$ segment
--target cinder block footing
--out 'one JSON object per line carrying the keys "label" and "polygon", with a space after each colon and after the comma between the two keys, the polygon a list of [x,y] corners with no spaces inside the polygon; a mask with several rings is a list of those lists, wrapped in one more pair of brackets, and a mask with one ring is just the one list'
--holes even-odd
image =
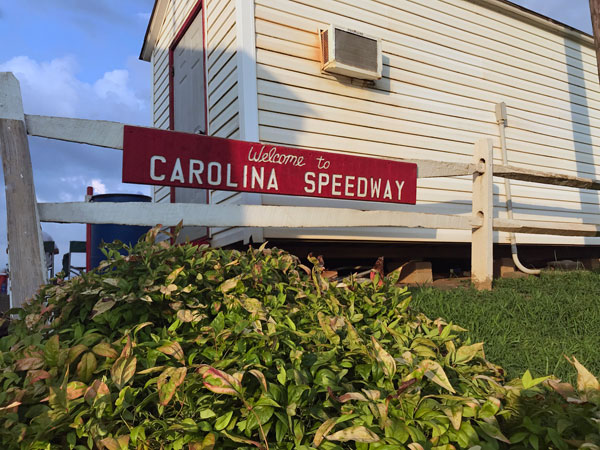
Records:
{"label": "cinder block footing", "polygon": [[429,284],[433,283],[432,265],[431,262],[417,261],[411,261],[404,264],[395,270],[400,271],[399,282],[405,284]]}

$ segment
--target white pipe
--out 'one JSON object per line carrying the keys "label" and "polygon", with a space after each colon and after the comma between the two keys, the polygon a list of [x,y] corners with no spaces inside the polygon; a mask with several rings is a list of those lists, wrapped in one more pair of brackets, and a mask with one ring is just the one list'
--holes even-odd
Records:
{"label": "white pipe", "polygon": [[[506,112],[506,104],[503,102],[496,105],[496,117],[499,125],[502,159],[503,165],[507,166],[508,162],[505,131],[507,115]],[[515,265],[519,270],[527,274],[538,275],[542,272],[537,269],[528,269],[519,260],[515,233],[509,233],[512,258]],[[509,220],[513,220],[512,199],[510,180],[508,178],[504,178],[507,214]]]}

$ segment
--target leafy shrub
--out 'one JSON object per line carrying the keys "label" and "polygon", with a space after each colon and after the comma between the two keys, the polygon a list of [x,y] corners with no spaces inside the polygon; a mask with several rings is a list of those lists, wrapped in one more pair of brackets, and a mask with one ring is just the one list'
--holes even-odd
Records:
{"label": "leafy shrub", "polygon": [[396,287],[394,278],[361,282],[350,278],[341,283],[325,280],[318,260],[312,258],[313,268],[304,267],[296,258],[280,250],[263,248],[242,252],[156,242],[157,228],[123,257],[114,243],[106,248],[108,259],[99,270],[43,287],[11,325],[10,336],[0,339],[0,445],[6,449],[207,449],[250,448],[273,449],[403,449],[504,448],[511,442],[523,448],[562,448],[598,443],[598,382],[574,361],[580,373],[579,392],[555,380],[532,379],[527,371],[523,378],[505,384],[502,369],[486,361],[482,344],[460,338],[461,327],[411,312],[407,291]]}

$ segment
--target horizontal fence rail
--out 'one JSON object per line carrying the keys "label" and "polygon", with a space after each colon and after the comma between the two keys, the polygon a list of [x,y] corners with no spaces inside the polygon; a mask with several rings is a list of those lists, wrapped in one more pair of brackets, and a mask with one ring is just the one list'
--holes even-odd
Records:
{"label": "horizontal fence rail", "polygon": [[[143,226],[160,224],[164,226],[176,226],[181,220],[186,226],[286,228],[322,228],[333,227],[338,228],[361,227],[408,227],[413,228],[470,230],[481,227],[482,218],[462,215],[446,215],[392,211],[370,210],[366,211],[344,208],[244,205],[159,204],[137,202],[119,203],[101,202],[103,203],[68,202],[66,203],[37,203],[41,222],[109,224]],[[588,224],[514,220],[495,218],[493,222],[493,230],[498,231],[521,233],[568,236],[600,237],[600,225]]]}
{"label": "horizontal fence rail", "polygon": [[539,234],[565,236],[600,237],[600,225],[593,224],[573,223],[549,222],[537,221],[502,219],[498,218],[493,220],[493,227],[495,231],[500,231],[516,233]]}
{"label": "horizontal fence rail", "polygon": [[71,203],[37,203],[41,222],[138,225],[151,225],[176,226],[181,220],[187,226],[223,227],[227,226],[240,227],[312,228],[333,227],[411,227],[415,228],[471,230],[481,225],[481,219],[464,216],[377,210],[367,211],[345,208],[337,208],[247,205],[208,205],[177,203],[171,204],[139,203],[111,203],[107,202],[97,203],[75,202]]}

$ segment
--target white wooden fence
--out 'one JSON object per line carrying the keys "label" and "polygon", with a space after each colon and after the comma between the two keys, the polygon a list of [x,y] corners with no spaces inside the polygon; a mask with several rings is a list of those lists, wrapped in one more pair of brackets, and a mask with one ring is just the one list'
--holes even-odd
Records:
{"label": "white wooden fence", "polygon": [[473,175],[473,212],[471,217],[464,216],[351,209],[246,205],[224,205],[129,203],[37,203],[35,195],[27,135],[37,136],[116,149],[123,149],[123,124],[113,122],[28,115],[24,115],[19,83],[11,73],[0,73],[0,151],[5,175],[7,210],[7,223],[13,306],[18,306],[31,297],[45,280],[45,274],[40,222],[141,225],[156,225],[173,226],[181,221],[190,226],[227,227],[290,227],[294,228],[331,227],[413,227],[433,229],[472,230],[472,281],[478,289],[490,289],[492,284],[493,250],[493,231],[574,236],[600,236],[600,226],[592,224],[559,224],[552,222],[501,219],[493,217],[493,176],[519,180],[589,189],[600,189],[600,180],[533,171],[504,165],[493,165],[493,148],[491,139],[483,139],[475,144],[473,163],[466,164],[421,160],[410,160],[418,165],[418,178]]}

